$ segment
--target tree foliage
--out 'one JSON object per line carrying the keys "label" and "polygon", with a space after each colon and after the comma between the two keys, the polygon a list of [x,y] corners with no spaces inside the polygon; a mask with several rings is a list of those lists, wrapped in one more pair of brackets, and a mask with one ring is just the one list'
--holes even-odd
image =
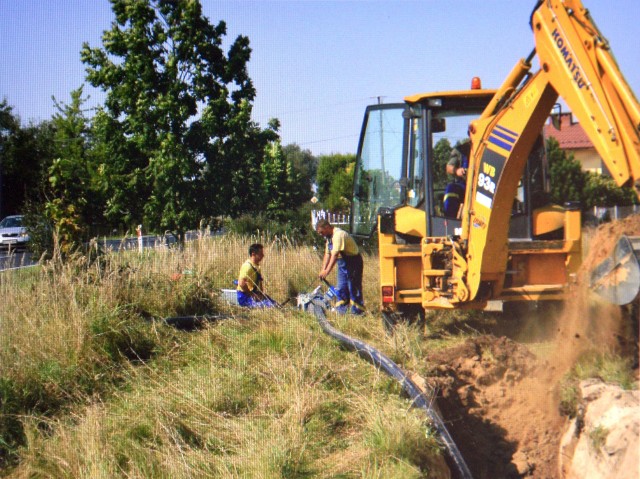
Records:
{"label": "tree foliage", "polygon": [[434,186],[435,189],[444,189],[451,180],[449,176],[446,172],[446,166],[451,156],[452,146],[447,138],[443,138],[438,141],[433,149],[434,153],[434,160],[432,166],[432,171]]}
{"label": "tree foliage", "polygon": [[318,166],[316,179],[318,190],[318,197],[323,203],[325,207],[334,212],[348,212],[353,191],[353,181],[356,156],[351,154],[335,154],[331,155],[320,156]]}
{"label": "tree foliage", "polygon": [[46,171],[52,159],[54,146],[53,135],[54,130],[50,121],[22,126],[19,116],[13,112],[13,107],[9,105],[7,100],[3,99],[0,103],[0,215],[17,214],[21,213],[27,200],[38,197],[43,179],[46,178]]}
{"label": "tree foliage", "polygon": [[318,165],[318,159],[308,150],[302,150],[300,146],[296,144],[290,144],[283,147],[283,153],[287,161],[293,169],[298,179],[294,187],[298,190],[296,194],[300,199],[301,202],[305,202],[311,199],[313,193],[312,188],[315,181]]}
{"label": "tree foliage", "polygon": [[558,141],[551,136],[546,142],[550,173],[552,202],[562,204],[569,201],[579,202],[584,210],[596,206],[621,206],[630,205],[637,201],[636,196],[632,189],[628,187],[622,188],[618,186],[612,178],[595,173],[583,171],[580,162],[576,160],[572,154],[560,149]]}
{"label": "tree foliage", "polygon": [[268,216],[274,219],[280,219],[284,217],[287,212],[300,206],[304,200],[305,191],[300,187],[302,181],[299,173],[294,167],[293,163],[288,160],[279,141],[271,143],[267,149],[262,167],[262,171],[264,180],[263,187],[263,197],[262,201]]}
{"label": "tree foliage", "polygon": [[559,144],[555,138],[552,137],[547,140],[547,152],[551,182],[551,197],[553,202],[561,205],[567,202],[582,202],[582,194],[586,180],[586,175],[582,170],[580,162],[576,160],[572,154],[568,154],[564,150],[560,149]]}
{"label": "tree foliage", "polygon": [[226,55],[221,46],[227,28],[223,21],[213,26],[203,14],[200,1],[140,0],[110,0],[115,17],[111,30],[103,32],[103,48],[92,48],[85,44],[80,55],[87,66],[87,81],[106,92],[105,108],[96,117],[96,131],[105,143],[104,173],[108,178],[106,215],[110,218],[128,224],[143,222],[155,228],[176,231],[181,238],[186,229],[197,226],[200,219],[220,214],[239,214],[255,206],[260,192],[260,166],[265,145],[278,137],[272,129],[262,130],[250,119],[255,90],[246,70],[251,51],[248,38],[240,35],[231,45]]}
{"label": "tree foliage", "polygon": [[45,189],[45,198],[44,209],[46,221],[57,234],[62,253],[69,253],[81,245],[88,235],[88,228],[102,207],[92,178],[90,162],[90,123],[82,107],[87,99],[82,97],[83,86],[71,92],[71,103],[65,104],[54,100],[57,111],[52,120],[55,130],[54,136],[56,157],[48,169],[48,183]]}

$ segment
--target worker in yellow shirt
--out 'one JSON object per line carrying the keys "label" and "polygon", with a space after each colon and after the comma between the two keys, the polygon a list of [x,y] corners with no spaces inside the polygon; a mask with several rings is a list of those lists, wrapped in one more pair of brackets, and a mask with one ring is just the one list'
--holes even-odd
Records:
{"label": "worker in yellow shirt", "polygon": [[326,246],[321,270],[318,277],[323,280],[329,275],[336,263],[338,265],[336,289],[340,296],[336,305],[336,312],[343,314],[349,311],[353,314],[363,314],[365,309],[362,290],[363,268],[363,260],[355,240],[345,231],[337,227],[332,226],[326,219],[320,219],[316,225],[316,231],[326,239]]}
{"label": "worker in yellow shirt", "polygon": [[249,248],[249,257],[242,265],[238,276],[237,299],[240,306],[251,308],[268,308],[275,307],[276,303],[264,293],[263,280],[259,266],[264,257],[264,249],[262,244],[254,243]]}

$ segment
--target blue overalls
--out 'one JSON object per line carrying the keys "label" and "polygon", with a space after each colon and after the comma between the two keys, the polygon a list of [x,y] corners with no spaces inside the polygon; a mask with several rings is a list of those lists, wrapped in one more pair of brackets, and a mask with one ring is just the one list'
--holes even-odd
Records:
{"label": "blue overalls", "polygon": [[[340,256],[337,260],[337,282],[336,289],[339,295],[336,305],[336,311],[344,315],[348,310],[349,304],[351,305],[350,312],[353,314],[364,314],[364,303],[362,290],[363,268],[363,257],[359,254],[349,256],[340,252]],[[333,248],[332,238],[327,238],[327,247],[330,254]]]}
{"label": "blue overalls", "polygon": [[[252,293],[246,293],[238,289],[237,294],[238,305],[249,308],[268,308],[275,307],[276,303],[271,298],[267,297],[261,300],[258,300],[253,297]],[[250,263],[249,264],[257,276],[254,287],[260,292],[262,291],[262,286],[263,278],[259,271]]]}

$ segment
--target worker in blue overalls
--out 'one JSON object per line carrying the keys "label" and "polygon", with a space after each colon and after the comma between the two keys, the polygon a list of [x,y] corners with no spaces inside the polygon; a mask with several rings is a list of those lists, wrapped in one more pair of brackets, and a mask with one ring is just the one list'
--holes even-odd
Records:
{"label": "worker in blue overalls", "polygon": [[318,277],[324,281],[337,263],[337,282],[336,289],[339,295],[335,308],[336,312],[343,314],[348,313],[359,315],[365,312],[362,288],[363,270],[363,260],[355,240],[345,231],[337,227],[332,226],[326,219],[320,219],[316,225],[316,231],[326,239],[326,246],[321,270]]}
{"label": "worker in blue overalls", "polygon": [[255,243],[249,246],[249,257],[241,266],[238,278],[237,293],[237,299],[240,306],[251,308],[269,308],[277,306],[275,302],[268,296],[264,293],[263,278],[260,271],[260,263],[264,257],[264,250],[262,244]]}

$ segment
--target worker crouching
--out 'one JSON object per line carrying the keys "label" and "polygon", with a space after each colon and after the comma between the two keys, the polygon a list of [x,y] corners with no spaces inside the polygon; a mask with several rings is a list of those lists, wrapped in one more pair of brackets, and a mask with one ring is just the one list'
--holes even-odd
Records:
{"label": "worker crouching", "polygon": [[249,257],[242,265],[238,276],[237,299],[240,306],[251,308],[269,308],[277,306],[276,302],[269,297],[264,291],[263,280],[259,266],[264,257],[264,250],[263,245],[256,243],[249,246]]}

